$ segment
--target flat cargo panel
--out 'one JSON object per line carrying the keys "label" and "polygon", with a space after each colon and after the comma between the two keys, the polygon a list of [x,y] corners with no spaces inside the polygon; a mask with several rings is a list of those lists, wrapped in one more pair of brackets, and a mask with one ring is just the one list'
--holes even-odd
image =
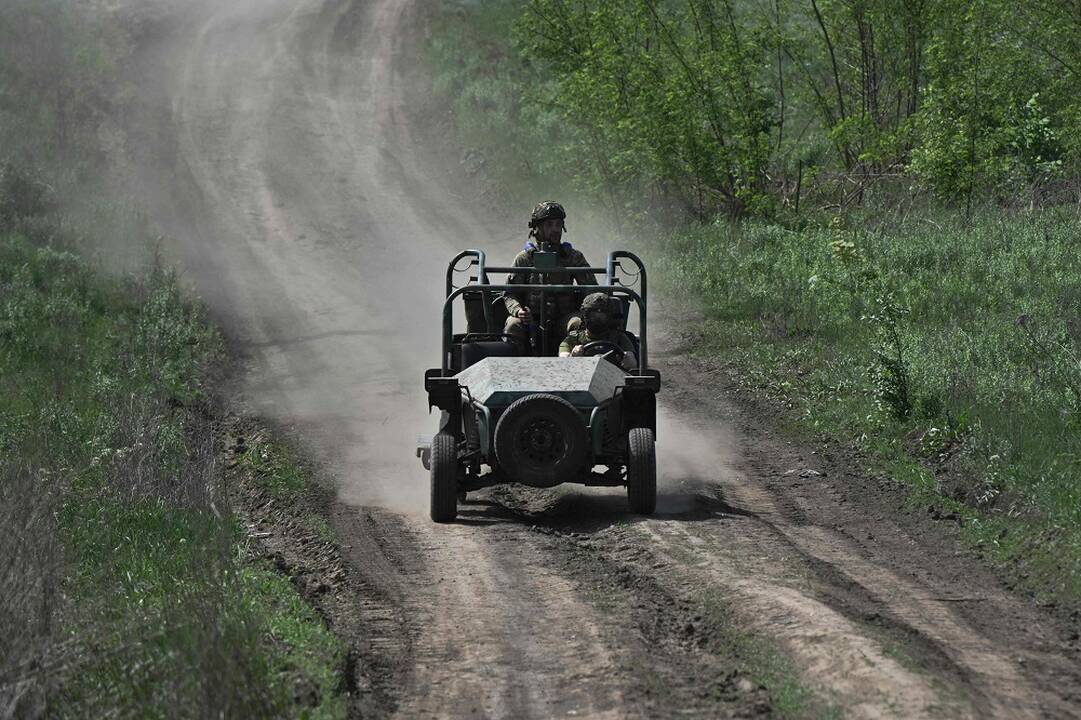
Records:
{"label": "flat cargo panel", "polygon": [[580,358],[515,357],[501,358],[493,357],[484,359],[456,375],[459,385],[468,388],[474,399],[491,407],[506,406],[522,396],[535,393],[547,393],[563,397],[577,407],[590,407],[610,399],[617,388],[624,384],[624,371],[600,357]]}

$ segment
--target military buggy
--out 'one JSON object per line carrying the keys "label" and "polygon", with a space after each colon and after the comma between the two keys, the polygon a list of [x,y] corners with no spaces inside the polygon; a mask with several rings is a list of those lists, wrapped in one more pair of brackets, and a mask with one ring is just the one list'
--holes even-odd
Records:
{"label": "military buggy", "polygon": [[[626,251],[610,252],[605,267],[560,267],[554,253],[536,252],[530,267],[488,267],[484,251],[467,249],[448,264],[443,312],[441,365],[424,373],[430,408],[441,410],[437,434],[419,438],[417,454],[430,472],[432,520],[446,523],[456,518],[458,503],[470,491],[509,482],[547,489],[563,483],[627,488],[630,510],[640,514],[652,514],[656,503],[656,395],[660,386],[660,374],[648,367],[646,273],[640,258]],[[617,312],[620,332],[626,332],[637,352],[638,367],[631,371],[620,369],[621,350],[612,342],[586,343],[580,357],[554,358],[564,328],[556,328],[547,298],[556,293],[600,292],[608,293]],[[507,292],[528,293],[535,307],[536,323],[528,348],[503,333],[506,311],[502,296]],[[557,270],[561,273],[589,273],[605,277],[601,285],[492,284],[488,275],[505,273],[543,276]],[[453,324],[458,301],[464,305],[465,333],[456,333]],[[638,334],[626,329],[631,307],[637,307]]]}

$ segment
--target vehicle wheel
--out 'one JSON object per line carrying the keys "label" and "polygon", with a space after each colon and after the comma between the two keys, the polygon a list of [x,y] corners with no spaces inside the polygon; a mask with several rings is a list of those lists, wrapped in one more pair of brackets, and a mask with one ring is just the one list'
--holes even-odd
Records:
{"label": "vehicle wheel", "polygon": [[628,499],[631,511],[637,514],[648,515],[654,512],[656,505],[656,467],[655,444],[653,430],[646,428],[632,428],[628,438],[629,454],[627,472]]}
{"label": "vehicle wheel", "polygon": [[504,472],[515,481],[537,487],[551,487],[567,481],[575,480],[588,459],[589,437],[585,422],[578,410],[567,401],[557,396],[545,394],[535,394],[521,398],[510,405],[500,418],[495,428],[494,443],[497,459]]}
{"label": "vehicle wheel", "polygon": [[439,523],[453,522],[457,514],[458,475],[459,471],[456,439],[452,434],[442,432],[435,435],[432,441],[430,465],[431,489],[430,514],[433,521]]}

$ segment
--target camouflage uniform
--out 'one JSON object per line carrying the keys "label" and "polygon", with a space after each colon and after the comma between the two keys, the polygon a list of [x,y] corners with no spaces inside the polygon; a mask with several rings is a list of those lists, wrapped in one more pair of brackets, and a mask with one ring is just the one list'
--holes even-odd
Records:
{"label": "camouflage uniform", "polygon": [[[539,319],[539,295],[534,298],[525,293],[508,293],[503,297],[509,314],[504,330],[506,334],[524,341],[528,341],[528,329],[515,314],[522,307],[530,307],[535,319]],[[580,285],[597,285],[596,278],[591,274],[580,274],[562,273],[557,272],[510,274],[507,284],[535,284],[568,285],[576,282]],[[559,319],[556,326],[557,332],[568,332],[577,329],[582,319],[578,311],[580,300],[578,292],[546,294],[547,298],[555,299],[555,311]],[[581,252],[573,248],[570,243],[563,242],[557,252],[557,264],[562,267],[589,267],[589,263]],[[513,267],[528,267],[534,265],[533,254],[540,249],[533,240],[514,258]]]}
{"label": "camouflage uniform", "polygon": [[632,367],[638,365],[633,344],[623,331],[616,329],[612,329],[605,333],[600,333],[595,337],[586,329],[571,331],[561,344],[559,350],[560,354],[571,352],[576,346],[598,341],[607,341],[612,343],[622,350],[631,361],[628,365]]}

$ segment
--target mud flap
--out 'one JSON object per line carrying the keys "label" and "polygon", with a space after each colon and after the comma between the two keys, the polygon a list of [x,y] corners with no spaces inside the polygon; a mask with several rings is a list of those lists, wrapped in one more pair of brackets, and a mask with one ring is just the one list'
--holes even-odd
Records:
{"label": "mud flap", "polygon": [[451,433],[457,441],[462,439],[462,397],[461,388],[456,378],[452,377],[441,377],[441,369],[432,369],[425,372],[424,385],[429,397],[429,410],[436,407],[443,411],[440,423],[440,430]]}
{"label": "mud flap", "polygon": [[654,389],[648,386],[638,387],[629,384],[617,393],[613,401],[613,413],[617,414],[620,419],[620,435],[625,437],[632,428],[648,428],[656,435],[656,395]]}
{"label": "mud flap", "polygon": [[419,435],[417,439],[416,456],[421,460],[422,464],[426,470],[430,470],[431,454],[431,446],[433,435]]}

